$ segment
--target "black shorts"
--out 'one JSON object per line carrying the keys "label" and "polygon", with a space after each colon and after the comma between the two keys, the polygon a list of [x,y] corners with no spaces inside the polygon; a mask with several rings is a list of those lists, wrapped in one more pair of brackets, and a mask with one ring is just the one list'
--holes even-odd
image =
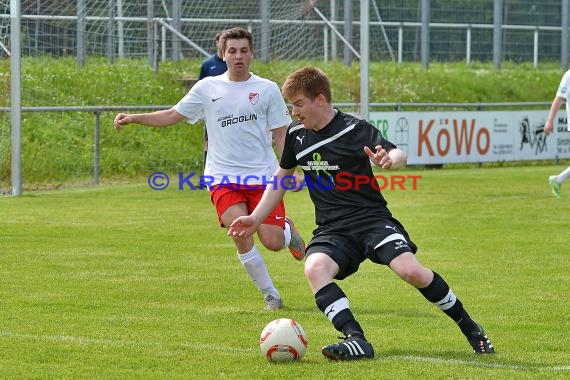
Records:
{"label": "black shorts", "polygon": [[339,266],[339,271],[334,279],[341,280],[356,272],[363,261],[368,259],[377,264],[388,265],[396,257],[406,252],[417,253],[417,247],[411,240],[401,223],[395,219],[387,217],[383,219],[376,216],[375,220],[367,219],[354,223],[328,227],[319,227],[314,231],[314,235],[307,247],[307,255],[318,252],[324,253],[333,259]]}

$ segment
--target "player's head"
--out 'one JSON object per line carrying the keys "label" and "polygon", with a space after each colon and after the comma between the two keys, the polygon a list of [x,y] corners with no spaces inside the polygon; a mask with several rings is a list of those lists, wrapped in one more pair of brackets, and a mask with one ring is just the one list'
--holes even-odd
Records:
{"label": "player's head", "polygon": [[226,62],[230,76],[249,76],[249,67],[253,58],[253,39],[252,34],[245,29],[240,27],[225,30],[221,36],[223,57]]}
{"label": "player's head", "polygon": [[245,29],[240,27],[229,29],[222,32],[219,38],[221,43],[221,48],[224,53],[227,49],[228,42],[232,40],[239,40],[243,39],[247,40],[249,49],[253,52],[253,37],[251,33]]}
{"label": "player's head", "polygon": [[316,99],[319,95],[323,96],[326,101],[330,103],[332,99],[330,83],[326,74],[320,69],[313,67],[304,67],[290,74],[286,79],[282,87],[282,93],[284,97],[291,100],[292,97],[298,95],[304,95],[310,99]]}
{"label": "player's head", "polygon": [[215,44],[217,49],[217,53],[219,57],[223,57],[222,43],[222,39],[221,38],[223,34],[223,31],[221,31],[217,33],[215,37]]}
{"label": "player's head", "polygon": [[282,87],[282,95],[291,102],[292,106],[291,114],[301,122],[308,129],[320,129],[329,121],[332,109],[331,102],[331,89],[329,80],[325,73],[319,69],[314,67],[304,67],[294,72],[287,77]]}

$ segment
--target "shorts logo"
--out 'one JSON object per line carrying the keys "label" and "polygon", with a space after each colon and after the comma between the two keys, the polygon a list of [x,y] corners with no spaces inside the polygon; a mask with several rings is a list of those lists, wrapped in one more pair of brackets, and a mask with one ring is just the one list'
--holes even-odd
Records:
{"label": "shorts logo", "polygon": [[400,249],[405,248],[409,249],[407,242],[400,240],[399,241],[395,241],[395,250],[399,250]]}
{"label": "shorts logo", "polygon": [[249,100],[254,106],[259,100],[259,94],[257,93],[249,93]]}

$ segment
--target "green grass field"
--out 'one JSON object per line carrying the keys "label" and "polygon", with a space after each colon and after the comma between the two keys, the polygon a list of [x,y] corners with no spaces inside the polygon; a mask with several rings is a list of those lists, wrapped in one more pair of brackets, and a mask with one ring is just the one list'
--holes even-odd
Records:
{"label": "green grass field", "polygon": [[[376,360],[345,363],[328,362],[320,353],[320,346],[336,341],[338,334],[317,308],[303,275],[303,264],[293,260],[288,252],[262,252],[287,307],[279,312],[265,312],[262,298],[237,260],[231,240],[218,225],[207,191],[151,191],[144,181],[135,185],[26,193],[20,197],[0,197],[0,378],[293,379],[427,378],[432,379],[557,379],[570,377],[569,273],[568,234],[570,227],[570,188],[559,201],[551,195],[546,178],[565,167],[561,165],[430,170],[408,169],[404,174],[422,174],[416,191],[385,191],[394,215],[404,223],[419,248],[419,260],[444,276],[473,317],[485,327],[498,352],[495,356],[475,357],[461,333],[445,315],[383,267],[366,262],[358,273],[341,283],[356,315],[376,349]],[[310,344],[304,359],[298,363],[272,364],[263,359],[257,343],[264,324],[278,317],[294,318],[306,329]],[[287,210],[307,239],[314,227],[313,211],[307,193],[288,193],[286,199]]]}

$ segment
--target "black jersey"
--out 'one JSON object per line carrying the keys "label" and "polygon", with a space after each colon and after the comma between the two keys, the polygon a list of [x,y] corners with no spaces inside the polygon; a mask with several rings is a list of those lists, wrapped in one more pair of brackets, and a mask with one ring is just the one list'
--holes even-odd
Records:
{"label": "black jersey", "polygon": [[375,146],[380,145],[386,150],[397,147],[384,138],[376,128],[367,122],[342,112],[338,112],[328,125],[318,131],[308,130],[298,122],[292,123],[288,129],[280,166],[285,169],[290,169],[299,165],[303,170],[305,177],[304,187],[308,189],[315,207],[316,224],[320,226],[345,223],[360,220],[371,213],[391,217],[387,204],[379,189],[380,187],[374,176],[369,158],[362,148],[367,145],[372,151],[376,151]]}

